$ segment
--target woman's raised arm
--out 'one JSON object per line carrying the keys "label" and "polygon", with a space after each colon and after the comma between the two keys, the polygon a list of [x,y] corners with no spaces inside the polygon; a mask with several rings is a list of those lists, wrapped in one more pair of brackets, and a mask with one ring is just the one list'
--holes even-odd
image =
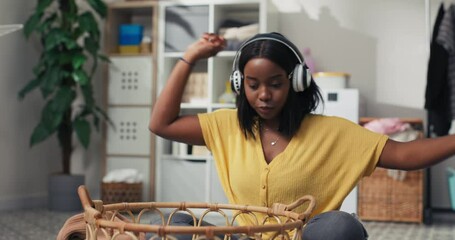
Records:
{"label": "woman's raised arm", "polygon": [[204,33],[198,41],[189,46],[181,59],[177,62],[168,79],[165,86],[154,104],[150,120],[149,127],[150,131],[163,138],[195,145],[205,145],[203,138],[202,132],[197,115],[192,115],[180,116],[180,105],[185,87],[193,66],[198,60],[211,57],[215,55],[224,48],[225,44],[224,39],[214,34]]}

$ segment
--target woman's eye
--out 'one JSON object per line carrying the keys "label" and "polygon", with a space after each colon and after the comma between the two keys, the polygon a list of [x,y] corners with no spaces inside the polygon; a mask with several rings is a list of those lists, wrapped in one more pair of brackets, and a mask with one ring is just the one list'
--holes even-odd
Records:
{"label": "woman's eye", "polygon": [[274,88],[279,88],[283,85],[280,83],[274,83],[270,85]]}
{"label": "woman's eye", "polygon": [[257,89],[258,87],[258,85],[256,84],[251,84],[248,86],[252,89]]}

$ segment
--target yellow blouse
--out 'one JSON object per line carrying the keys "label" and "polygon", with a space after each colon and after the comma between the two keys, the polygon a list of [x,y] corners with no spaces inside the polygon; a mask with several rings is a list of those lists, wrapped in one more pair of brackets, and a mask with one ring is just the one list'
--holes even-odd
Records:
{"label": "yellow blouse", "polygon": [[[304,195],[313,195],[316,199],[316,206],[313,216],[323,212],[339,209],[344,199],[356,185],[361,178],[371,174],[375,168],[388,137],[383,135],[372,132],[352,122],[338,117],[330,117],[318,115],[308,115],[304,120],[300,128],[283,152],[276,156],[270,164],[266,163],[259,138],[245,137],[239,126],[236,109],[224,109],[209,113],[198,114],[205,142],[214,157],[219,178],[230,204],[244,204],[271,207],[273,203],[289,204]],[[240,225],[252,225],[251,219],[245,217],[239,220]],[[307,206],[301,206],[293,211],[302,212]]]}

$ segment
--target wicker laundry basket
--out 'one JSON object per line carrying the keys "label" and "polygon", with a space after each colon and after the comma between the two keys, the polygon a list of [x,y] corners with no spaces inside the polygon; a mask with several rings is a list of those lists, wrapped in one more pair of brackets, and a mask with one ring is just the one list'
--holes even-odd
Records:
{"label": "wicker laundry basket", "polygon": [[359,184],[358,213],[359,217],[363,220],[388,221],[405,222],[415,222],[419,223],[423,222],[423,194],[424,188],[423,184],[424,175],[423,170],[411,171],[407,171],[404,180],[397,180],[388,175],[387,169],[377,168],[370,177],[365,177]]}
{"label": "wicker laundry basket", "polygon": [[[358,215],[362,220],[383,221],[407,222],[423,223],[424,201],[424,170],[408,171],[400,171],[400,174],[403,174],[403,179],[394,178],[390,170],[377,167],[371,176],[363,178],[358,185]],[[418,138],[423,138],[423,124],[421,119],[407,118],[402,118],[401,121],[410,124],[414,130],[421,131]],[[363,125],[377,118],[360,118],[360,124]]]}
{"label": "wicker laundry basket", "polygon": [[[85,186],[80,186],[78,192],[84,211],[84,218],[86,225],[86,239],[92,240],[101,239],[131,239],[136,240],[145,238],[146,234],[151,234],[151,239],[176,239],[175,234],[191,234],[193,240],[200,239],[220,239],[220,235],[229,240],[232,234],[238,234],[240,239],[262,239],[263,234],[269,236],[273,239],[301,239],[302,230],[315,206],[314,196],[305,196],[288,205],[276,203],[271,208],[265,207],[242,205],[207,203],[175,202],[150,202],[105,204],[101,201],[91,199]],[[176,212],[184,212],[191,215],[195,219],[194,226],[180,226],[168,225],[171,219]],[[201,223],[209,213],[219,214],[225,221],[225,226],[201,226]],[[243,213],[255,220],[256,224],[252,226],[234,226],[235,219]],[[143,222],[143,217],[151,212],[161,217],[162,225],[151,225]],[[307,207],[304,213],[298,213],[291,211],[302,205]],[[130,217],[129,221],[119,221],[116,216],[120,215]],[[256,213],[266,214],[264,219],[257,219]],[[164,216],[166,210],[171,211],[167,220]],[[226,212],[231,210],[235,212],[230,218]],[[200,216],[196,216],[195,212],[202,212]]]}
{"label": "wicker laundry basket", "polygon": [[131,202],[142,202],[142,195],[143,183],[128,183],[122,182],[104,183],[104,181],[101,185],[101,197],[102,201],[106,204],[110,203]]}

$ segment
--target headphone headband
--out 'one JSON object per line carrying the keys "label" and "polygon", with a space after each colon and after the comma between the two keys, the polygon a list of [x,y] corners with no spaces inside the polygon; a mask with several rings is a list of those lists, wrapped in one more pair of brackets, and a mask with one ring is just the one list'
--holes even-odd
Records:
{"label": "headphone headband", "polygon": [[295,67],[291,74],[292,74],[292,83],[293,89],[297,92],[301,92],[309,86],[311,82],[311,74],[309,70],[304,61],[303,57],[296,46],[279,33],[272,32],[272,33],[257,34],[253,37],[242,44],[237,51],[234,57],[232,68],[232,73],[230,77],[231,85],[232,89],[238,94],[240,93],[241,84],[243,80],[243,75],[239,69],[238,63],[242,51],[245,47],[254,42],[264,40],[268,40],[278,42],[285,46],[294,53],[299,62]]}
{"label": "headphone headband", "polygon": [[297,58],[300,64],[305,64],[303,59],[301,55],[297,52],[296,51],[297,47],[293,44],[291,42],[279,39],[278,37],[282,38],[280,35],[272,33],[267,33],[269,34],[259,34],[255,37],[253,37],[242,44],[237,51],[234,57],[233,65],[232,69],[234,70],[232,71],[238,70],[238,66],[237,63],[240,58],[241,52],[243,48],[252,43],[257,41],[264,40],[269,40],[279,42],[288,47],[294,54]]}

